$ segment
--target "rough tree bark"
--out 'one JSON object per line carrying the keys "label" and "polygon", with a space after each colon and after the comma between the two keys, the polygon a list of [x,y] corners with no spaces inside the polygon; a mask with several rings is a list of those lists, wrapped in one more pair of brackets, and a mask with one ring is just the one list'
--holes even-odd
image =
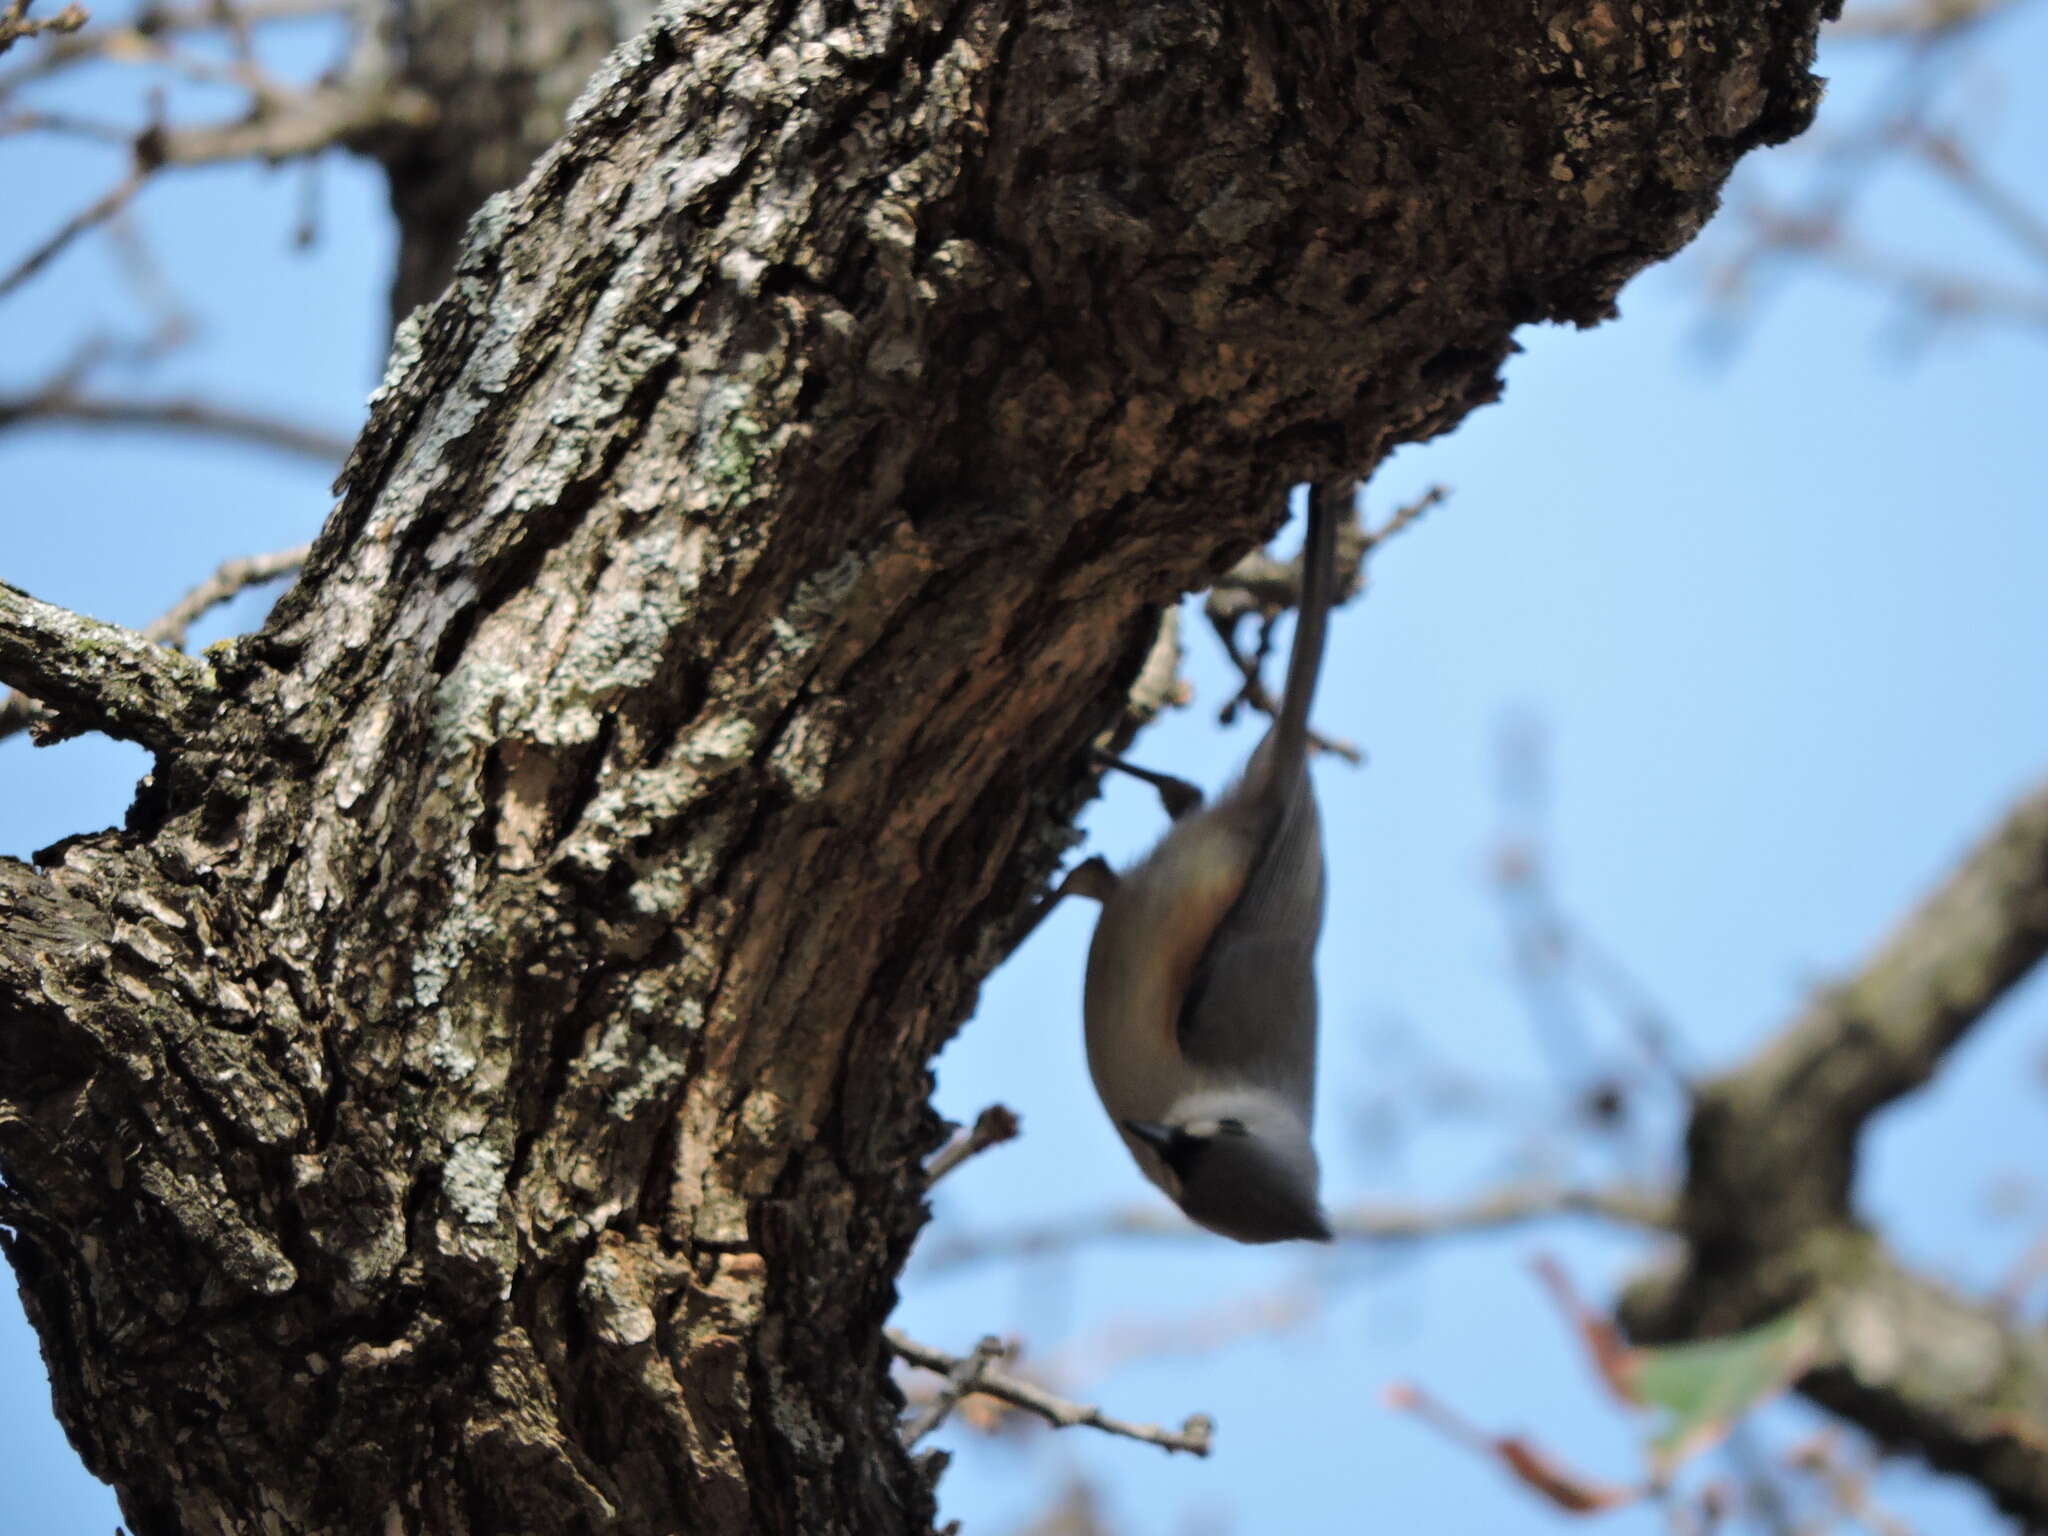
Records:
{"label": "rough tree bark", "polygon": [[1492,398],[1517,325],[1605,318],[1620,283],[1700,228],[1734,159],[1807,123],[1818,0],[1764,7],[1691,3],[1083,4],[900,0],[898,4],[675,7],[606,62],[555,149],[473,223],[451,288],[408,321],[307,572],[262,633],[185,663],[13,593],[0,600],[0,679],[158,754],[126,827],[0,866],[0,1212],[69,1434],[143,1536],[180,1532],[926,1531],[929,1473],[899,1450],[880,1328],[923,1207],[917,1161],[937,1140],[925,1070],[1068,841],[1092,737],[1119,724],[1156,610],[1272,529],[1290,479],[1357,472]]}

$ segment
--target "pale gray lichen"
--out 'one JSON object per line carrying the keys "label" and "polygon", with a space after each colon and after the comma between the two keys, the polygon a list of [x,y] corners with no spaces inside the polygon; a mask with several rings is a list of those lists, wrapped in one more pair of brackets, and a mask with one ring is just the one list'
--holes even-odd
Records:
{"label": "pale gray lichen", "polygon": [[491,1226],[497,1221],[499,1204],[505,1188],[506,1159],[499,1150],[481,1137],[472,1136],[455,1143],[450,1149],[442,1168],[442,1186],[451,1206],[463,1221],[472,1226]]}

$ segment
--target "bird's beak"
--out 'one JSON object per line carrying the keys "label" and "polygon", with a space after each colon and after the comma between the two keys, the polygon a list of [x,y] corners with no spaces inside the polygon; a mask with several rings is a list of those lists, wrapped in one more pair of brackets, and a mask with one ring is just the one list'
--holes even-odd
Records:
{"label": "bird's beak", "polygon": [[1171,1147],[1175,1138],[1173,1130],[1159,1123],[1136,1120],[1123,1120],[1118,1123],[1126,1132],[1149,1145],[1163,1156]]}

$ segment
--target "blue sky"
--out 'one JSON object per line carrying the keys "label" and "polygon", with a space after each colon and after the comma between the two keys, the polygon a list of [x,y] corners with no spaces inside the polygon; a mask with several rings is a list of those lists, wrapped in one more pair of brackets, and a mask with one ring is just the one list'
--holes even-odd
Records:
{"label": "blue sky", "polygon": [[[1496,748],[1513,721],[1532,722],[1547,744],[1545,839],[1561,903],[1657,997],[1696,1062],[1732,1065],[1869,948],[2012,798],[2048,771],[2048,527],[2041,477],[2042,332],[1988,325],[1923,336],[1888,296],[1800,269],[1775,282],[1735,349],[1704,346],[1706,276],[1731,239],[1718,224],[1692,253],[1630,286],[1620,322],[1589,332],[1532,330],[1503,399],[1440,442],[1401,451],[1369,490],[1378,514],[1440,480],[1452,498],[1377,557],[1370,596],[1338,617],[1317,720],[1369,749],[1369,767],[1318,766],[1333,876],[1323,960],[1325,1059],[1321,1131],[1331,1199],[1442,1201],[1480,1192],[1521,1167],[1556,1080],[1516,989],[1487,857],[1504,821]],[[1653,1255],[1645,1243],[1577,1225],[1382,1254],[1238,1248],[1210,1238],[1127,1244],[1019,1265],[905,1275],[902,1327],[958,1350],[987,1330],[1021,1333],[1032,1356],[1215,1315],[1238,1297],[1318,1296],[1306,1321],[1201,1354],[1136,1358],[1078,1384],[1112,1413],[1173,1421],[1199,1408],[1218,1419],[1217,1454],[1201,1463],[1078,1431],[991,1443],[950,1427],[942,1506],[972,1531],[1005,1531],[1076,1471],[1100,1479],[1122,1534],[1544,1531],[1556,1520],[1488,1467],[1378,1404],[1388,1380],[1416,1379],[1490,1428],[1527,1430],[1589,1472],[1623,1480],[1638,1470],[1640,1431],[1608,1406],[1526,1268],[1549,1250],[1600,1300]],[[379,367],[391,230],[374,180],[339,160],[323,167],[320,240],[293,251],[300,173],[225,168],[149,191],[137,222],[203,320],[200,342],[146,379],[350,428]],[[326,472],[286,458],[164,438],[45,430],[0,434],[0,578],[110,619],[144,623],[223,557],[307,538],[327,510]],[[1091,913],[1072,903],[1002,970],[939,1063],[939,1106],[961,1121],[998,1098],[1023,1114],[1025,1136],[972,1162],[941,1187],[935,1231],[989,1230],[1156,1199],[1120,1150],[1087,1085],[1077,1003]],[[2048,1220],[2048,1192],[2012,1184],[2048,1157],[2048,991],[2037,977],[1980,1030],[1931,1091],[1882,1115],[1866,1142],[1858,1203],[1915,1262],[1973,1289],[1993,1285]],[[118,1515],[63,1442],[12,1290],[0,1304],[0,1465],[21,1530],[108,1530]],[[1945,102],[2011,183],[2048,209],[2048,101],[2021,89],[2048,54],[2048,7],[2024,5],[1961,65]],[[118,821],[143,755],[97,739],[41,751],[0,743],[0,853]],[[41,378],[90,325],[132,332],[104,242],[90,242],[9,302],[0,391]],[[2041,286],[2041,277],[1933,179],[1899,170],[1875,181],[1858,222],[1891,248]],[[1197,704],[1151,731],[1133,755],[1216,787],[1236,768],[1256,728],[1215,726],[1226,681],[1198,620],[1187,627]],[[13,205],[0,263],[104,185],[104,153],[0,139],[0,177]],[[1734,197],[1813,184],[1827,139],[1869,113],[1891,67],[1844,44],[1824,61],[1836,80],[1817,135],[1750,166]],[[1900,1469],[1879,1490],[1923,1534],[2001,1529],[1970,1490]],[[1085,823],[1091,850],[1134,858],[1162,826],[1150,792],[1113,781]],[[1493,1108],[1463,1116],[1418,1108],[1418,1058],[1486,1085]],[[1559,1139],[1553,1166],[1589,1179],[1614,1171],[1616,1155]],[[1778,1446],[1816,1421],[1792,1407],[1766,1414],[1757,1443]],[[132,78],[105,71],[77,88],[133,108]],[[1626,1059],[1626,1032],[1589,1006],[1597,1048]],[[252,597],[201,630],[200,643],[260,617]],[[1366,1106],[1394,1102],[1400,1135],[1363,1135]],[[1603,1527],[1629,1536],[1664,1529],[1654,1511],[1624,1512]]]}

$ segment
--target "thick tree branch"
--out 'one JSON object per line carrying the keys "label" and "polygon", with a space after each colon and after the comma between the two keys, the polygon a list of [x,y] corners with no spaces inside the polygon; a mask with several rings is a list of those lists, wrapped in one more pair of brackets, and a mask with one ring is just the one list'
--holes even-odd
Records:
{"label": "thick tree branch", "polygon": [[39,601],[16,588],[0,582],[0,681],[59,712],[69,723],[162,750],[183,746],[210,727],[223,701],[210,667],[131,630]]}
{"label": "thick tree branch", "polygon": [[1798,1383],[1803,1394],[1892,1449],[1907,1451],[1937,1468],[1972,1479],[2030,1530],[2048,1529],[2048,1333],[1905,1267],[1872,1236],[1843,1234],[1833,1257],[1826,1313],[1830,1321],[1823,1360]]}
{"label": "thick tree branch", "polygon": [[2009,1513],[2048,1527],[2048,1338],[1903,1267],[1855,1218],[1850,1199],[1859,1138],[1873,1111],[1926,1082],[1948,1052],[2048,950],[2048,783],[2016,804],[1849,982],[1824,993],[1748,1064],[1700,1087],[1688,1138],[1688,1176],[1677,1225],[1688,1246],[1681,1264],[1633,1286],[1622,1311],[1631,1332],[1649,1341],[1710,1335],[1752,1324],[1797,1301],[1812,1300],[1828,1323],[1822,1360],[1799,1384],[1802,1392],[1883,1440],[1979,1482]]}
{"label": "thick tree branch", "polygon": [[1946,1053],[2048,952],[2048,782],[2019,801],[1851,980],[1825,990],[1748,1064],[1700,1087],[1689,1137],[1689,1173],[1681,1225],[1699,1243],[1760,1253],[1797,1243],[1806,1233],[1847,1216],[1857,1137],[1872,1112],[1925,1083]]}
{"label": "thick tree branch", "polygon": [[[283,550],[224,561],[209,577],[186,593],[170,610],[139,631],[142,637],[159,645],[184,650],[191,626],[207,613],[250,588],[289,575],[302,565],[311,546],[302,545]],[[50,711],[37,705],[28,695],[18,691],[0,697],[0,741],[49,719]]]}

